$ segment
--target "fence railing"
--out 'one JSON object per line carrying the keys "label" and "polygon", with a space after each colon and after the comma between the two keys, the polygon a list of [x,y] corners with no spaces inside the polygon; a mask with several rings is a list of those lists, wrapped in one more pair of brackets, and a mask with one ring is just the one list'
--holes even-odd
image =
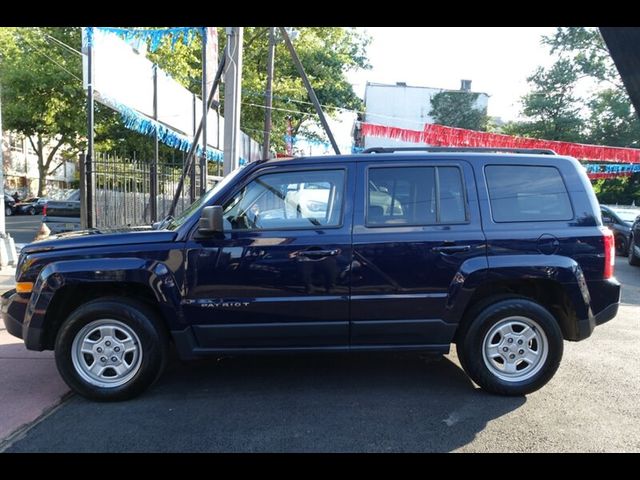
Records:
{"label": "fence railing", "polygon": [[[151,224],[152,223],[150,205],[150,162],[146,160],[122,158],[114,155],[96,153],[93,168],[95,184],[94,201],[96,212],[96,226],[104,228]],[[157,170],[158,181],[157,208],[158,219],[162,219],[167,215],[182,173],[184,157],[182,155],[182,162],[164,163],[159,164]],[[179,214],[191,204],[199,195],[199,184],[192,185],[193,176],[187,176],[181,196],[176,208],[176,214]],[[195,180],[199,178],[196,171]]]}

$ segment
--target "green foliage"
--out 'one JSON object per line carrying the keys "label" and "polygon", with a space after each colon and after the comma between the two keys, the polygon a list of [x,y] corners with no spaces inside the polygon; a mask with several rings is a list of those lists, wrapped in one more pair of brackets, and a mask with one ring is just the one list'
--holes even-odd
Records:
{"label": "green foliage", "polygon": [[578,72],[574,64],[570,60],[561,59],[548,69],[540,67],[527,79],[533,87],[532,91],[523,97],[523,115],[529,119],[523,122],[512,123],[505,127],[505,132],[512,135],[519,135],[550,140],[569,141],[580,141],[584,140],[583,131],[583,121],[580,114],[580,100],[574,91],[578,77]]}
{"label": "green foliage", "polygon": [[[0,82],[2,86],[3,114],[4,129],[16,131],[26,136],[37,154],[40,179],[38,195],[43,194],[45,176],[56,169],[53,159],[59,148],[65,144],[73,148],[81,148],[83,141],[79,134],[83,129],[86,116],[84,112],[84,97],[81,81],[81,60],[79,56],[61,47],[54,48],[55,38],[78,49],[80,45],[80,32],[78,28],[64,27],[13,28],[3,28],[0,37]],[[44,147],[47,143],[53,148],[44,156]]]}
{"label": "green foliage", "polygon": [[[335,116],[338,111],[335,107],[362,110],[363,104],[344,75],[349,70],[369,67],[365,51],[370,39],[352,28],[332,27],[295,27],[299,34],[294,46],[321,104],[328,108],[323,108],[328,115]],[[272,145],[279,151],[284,151],[287,117],[291,117],[294,136],[306,120],[320,125],[317,115],[283,40],[276,42],[274,69],[272,125]],[[261,143],[264,127],[264,94],[266,83],[266,68],[268,48],[268,27],[246,27],[244,33],[244,45],[241,125],[243,130]],[[226,43],[225,36],[221,31],[220,39],[221,49]]]}
{"label": "green foliage", "polygon": [[460,91],[444,91],[434,95],[431,99],[431,103],[432,109],[430,114],[433,118],[435,123],[453,127],[482,131],[486,131],[488,123],[488,118],[486,108],[480,109],[475,107],[479,94]]}
{"label": "green foliage", "polygon": [[634,201],[636,205],[640,205],[640,173],[636,173],[629,177],[623,177],[619,178],[595,180],[592,182],[597,198],[601,204],[608,204],[631,205]]}

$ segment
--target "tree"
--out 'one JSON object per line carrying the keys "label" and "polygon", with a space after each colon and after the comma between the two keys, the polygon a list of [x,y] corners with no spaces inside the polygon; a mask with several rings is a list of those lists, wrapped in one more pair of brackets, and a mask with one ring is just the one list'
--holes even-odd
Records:
{"label": "tree", "polygon": [[527,78],[528,82],[534,86],[533,91],[523,96],[523,114],[530,120],[511,123],[505,126],[505,133],[550,140],[571,141],[580,141],[584,140],[583,127],[584,121],[581,117],[580,107],[582,103],[576,94],[575,89],[578,78],[578,70],[572,62],[566,59],[560,59],[548,69],[539,66],[533,74]]}
{"label": "tree", "polygon": [[[21,133],[28,139],[38,158],[39,181],[38,186],[38,196],[45,194],[46,178],[63,164],[55,161],[58,152],[64,144],[76,149],[84,142],[80,134],[84,129],[86,114],[84,108],[84,96],[81,80],[81,58],[74,53],[51,47],[51,37],[80,49],[80,29],[68,27],[39,27],[35,28],[5,28],[0,37],[0,51],[4,52],[0,60],[0,80],[2,84],[4,128]],[[47,145],[51,149],[44,155]]]}
{"label": "tree", "polygon": [[488,123],[488,118],[486,108],[477,108],[478,93],[474,93],[461,91],[443,91],[438,93],[431,98],[431,103],[432,109],[430,114],[433,118],[435,123],[448,126],[479,131],[486,131]]}
{"label": "tree", "polygon": [[[355,93],[345,74],[348,70],[369,67],[365,51],[371,39],[353,28],[331,27],[295,27],[299,34],[294,46],[320,102],[329,116],[335,116],[339,108],[362,110],[363,102]],[[293,135],[297,135],[308,122],[321,125],[298,72],[283,41],[279,40],[276,44],[274,69],[272,124],[272,145],[281,152],[284,148],[287,123],[287,117],[291,117]],[[243,63],[241,127],[249,135],[261,142],[264,126],[264,94],[266,82],[266,69],[268,42],[268,27],[246,27],[244,35],[244,56]],[[226,43],[226,37],[221,30],[220,39],[221,49]]]}

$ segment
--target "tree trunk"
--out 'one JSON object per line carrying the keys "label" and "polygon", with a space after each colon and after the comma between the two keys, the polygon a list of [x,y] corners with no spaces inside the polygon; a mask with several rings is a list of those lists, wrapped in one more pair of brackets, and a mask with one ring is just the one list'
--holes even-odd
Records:
{"label": "tree trunk", "polygon": [[44,196],[46,192],[46,178],[48,166],[45,166],[44,159],[44,154],[43,141],[41,135],[37,135],[37,146],[36,150],[38,157],[38,170],[39,174],[38,183],[38,189],[37,196],[40,197]]}

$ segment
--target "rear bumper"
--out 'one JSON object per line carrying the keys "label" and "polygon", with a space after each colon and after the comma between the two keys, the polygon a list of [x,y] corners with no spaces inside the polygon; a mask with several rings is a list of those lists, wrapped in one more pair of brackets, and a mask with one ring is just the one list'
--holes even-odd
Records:
{"label": "rear bumper", "polygon": [[[572,338],[571,340],[579,341],[589,337],[592,333],[595,327],[607,322],[615,317],[618,311],[621,293],[621,284],[614,278],[597,283],[597,303],[592,301],[592,306],[603,305],[603,300],[608,298],[609,303],[599,309],[596,314],[590,314],[589,318],[577,320],[577,338]],[[590,291],[594,291],[591,284],[589,287]]]}

